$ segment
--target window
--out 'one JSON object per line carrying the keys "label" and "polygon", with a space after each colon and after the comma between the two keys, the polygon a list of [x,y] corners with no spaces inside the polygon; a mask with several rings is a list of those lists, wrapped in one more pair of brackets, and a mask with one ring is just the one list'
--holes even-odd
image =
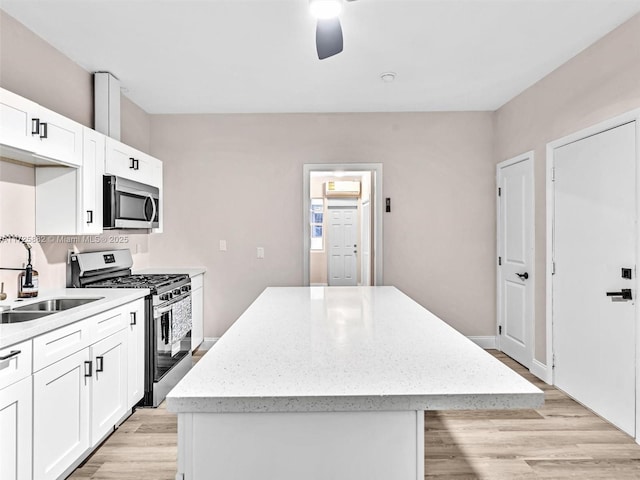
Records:
{"label": "window", "polygon": [[310,230],[311,234],[310,249],[313,250],[323,250],[323,223],[324,201],[322,198],[311,199],[310,216]]}

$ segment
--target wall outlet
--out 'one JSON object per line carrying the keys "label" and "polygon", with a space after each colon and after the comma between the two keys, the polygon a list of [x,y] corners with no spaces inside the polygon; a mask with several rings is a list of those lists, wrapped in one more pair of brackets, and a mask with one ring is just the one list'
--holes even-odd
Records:
{"label": "wall outlet", "polygon": [[257,247],[257,258],[260,259],[264,259],[264,248],[262,247]]}
{"label": "wall outlet", "polygon": [[219,250],[222,251],[227,251],[227,244],[226,240],[220,240],[219,243]]}

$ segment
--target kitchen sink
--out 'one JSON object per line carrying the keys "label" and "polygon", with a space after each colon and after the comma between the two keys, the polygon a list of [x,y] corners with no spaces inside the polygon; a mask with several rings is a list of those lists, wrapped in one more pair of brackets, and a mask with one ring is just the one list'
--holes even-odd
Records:
{"label": "kitchen sink", "polygon": [[6,311],[0,313],[0,324],[7,324],[18,323],[33,320],[55,313],[56,312],[50,311],[20,311],[22,312],[11,310],[13,311]]}
{"label": "kitchen sink", "polygon": [[46,300],[12,309],[11,312],[21,313],[34,312],[43,312],[50,313],[63,311],[102,299],[103,297],[95,297],[91,298],[58,298]]}

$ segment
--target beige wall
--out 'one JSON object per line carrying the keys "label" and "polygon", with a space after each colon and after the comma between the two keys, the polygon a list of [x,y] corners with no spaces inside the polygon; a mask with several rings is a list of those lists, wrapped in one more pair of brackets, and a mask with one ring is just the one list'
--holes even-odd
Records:
{"label": "beige wall", "polygon": [[640,14],[639,14],[499,109],[495,115],[495,129],[496,161],[502,161],[531,150],[535,150],[535,186],[536,270],[535,287],[536,299],[535,358],[546,364],[546,311],[545,277],[546,255],[546,195],[545,184],[546,144],[554,140],[640,106]]}
{"label": "beige wall", "polygon": [[[92,75],[80,67],[0,9],[0,86],[23,96],[89,127],[93,127],[93,84]],[[35,236],[35,179],[34,168],[0,160],[0,235],[11,233],[26,236]],[[67,249],[75,248],[83,251],[110,248],[122,248],[123,244],[114,244],[107,241],[110,234],[101,236],[102,243],[67,243],[53,239],[34,246],[33,264],[40,274],[40,281],[43,288],[65,287]],[[149,151],[150,131],[150,116],[123,95],[121,103],[122,113],[122,141],[144,151]],[[0,266],[17,267],[26,261],[26,252],[20,244],[1,244],[0,249]],[[141,252],[133,257],[137,267],[145,267],[149,260],[148,235],[133,235],[127,232],[128,244],[133,251]],[[5,289],[11,299],[16,297],[18,272],[0,270],[0,282],[5,282]]]}
{"label": "beige wall", "polygon": [[[208,269],[205,295],[206,337],[220,336],[267,285],[303,285],[302,167],[304,163],[383,163],[384,195],[392,198],[393,212],[384,215],[384,283],[397,286],[467,335],[493,335],[495,328],[495,234],[494,173],[492,113],[209,115],[152,115],[152,153],[165,160],[165,233],[150,237],[151,260],[155,264],[182,264],[205,265]],[[255,259],[257,246],[265,247],[265,260]],[[221,239],[228,240],[228,252],[220,252],[217,245]]]}

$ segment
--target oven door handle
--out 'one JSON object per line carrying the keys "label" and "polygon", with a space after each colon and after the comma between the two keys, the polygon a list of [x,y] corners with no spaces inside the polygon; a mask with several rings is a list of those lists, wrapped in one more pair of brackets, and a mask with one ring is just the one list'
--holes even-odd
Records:
{"label": "oven door handle", "polygon": [[171,310],[175,304],[181,301],[190,297],[192,292],[187,292],[184,294],[174,298],[170,301],[157,306],[153,307],[154,317],[161,315]]}

